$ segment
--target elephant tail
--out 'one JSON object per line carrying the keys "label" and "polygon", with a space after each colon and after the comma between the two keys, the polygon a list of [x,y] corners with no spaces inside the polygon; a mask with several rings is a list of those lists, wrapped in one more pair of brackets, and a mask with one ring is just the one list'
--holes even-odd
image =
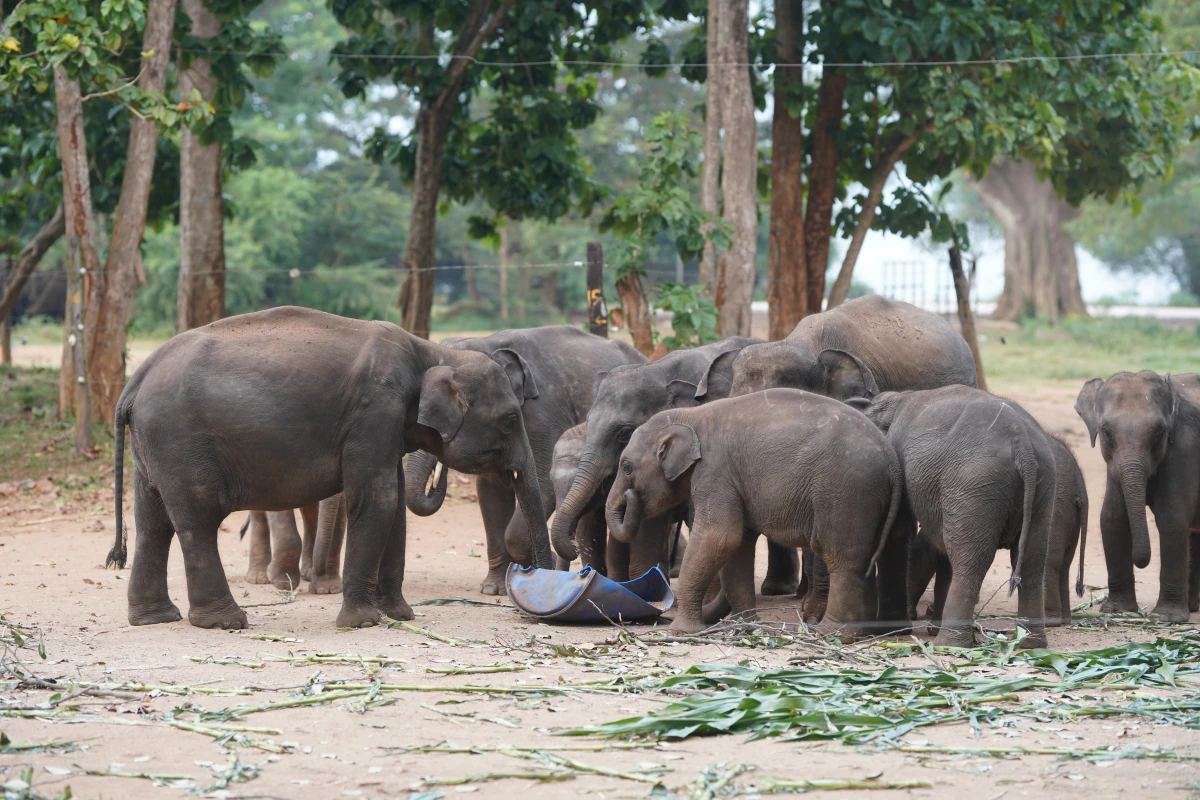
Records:
{"label": "elephant tail", "polygon": [[1024,492],[1022,514],[1022,523],[1016,547],[1016,554],[1013,560],[1012,572],[1009,582],[1008,594],[1010,598],[1020,583],[1021,565],[1025,552],[1028,532],[1032,523],[1038,477],[1038,465],[1031,441],[1023,429],[1014,443],[1014,456],[1022,479]]}
{"label": "elephant tail", "polygon": [[1075,589],[1078,596],[1082,597],[1084,592],[1084,568],[1089,508],[1089,502],[1085,489],[1076,499],[1076,506],[1079,517],[1079,527],[1080,535],[1078,552],[1079,556],[1078,575]]}
{"label": "elephant tail", "polygon": [[889,469],[891,488],[890,502],[888,515],[885,521],[877,547],[873,554],[866,573],[865,578],[870,578],[892,532],[899,510],[904,488],[903,470],[898,457],[889,443],[887,447],[889,458]]}
{"label": "elephant tail", "polygon": [[114,417],[114,492],[115,538],[114,544],[106,558],[106,568],[124,569],[127,561],[127,533],[123,519],[123,472],[125,429],[129,421],[133,399],[136,394],[136,389],[140,382],[136,373],[134,379],[128,384],[118,400]]}

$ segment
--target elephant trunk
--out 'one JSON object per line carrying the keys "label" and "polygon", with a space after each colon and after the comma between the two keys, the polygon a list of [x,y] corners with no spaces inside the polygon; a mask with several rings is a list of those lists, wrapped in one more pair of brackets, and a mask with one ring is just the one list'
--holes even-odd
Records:
{"label": "elephant trunk", "polygon": [[607,502],[606,517],[610,533],[618,541],[629,543],[635,538],[641,519],[641,502],[636,492],[631,488],[620,494],[614,493]]}
{"label": "elephant trunk", "polygon": [[566,496],[557,509],[552,528],[551,538],[555,552],[562,558],[572,561],[577,558],[577,547],[573,537],[577,524],[587,504],[595,494],[604,477],[599,467],[593,450],[585,450],[579,460],[577,474]]}
{"label": "elephant trunk", "polygon": [[[547,515],[544,510],[534,457],[527,440],[522,436],[524,444],[523,451],[519,454],[515,468],[514,483],[515,493],[526,523],[525,527],[529,537],[527,558],[529,556],[533,566],[540,569],[553,569],[554,565],[549,544],[549,536],[546,523]],[[517,558],[518,554],[512,553],[513,557]]]}
{"label": "elephant trunk", "polygon": [[432,454],[425,451],[418,451],[409,455],[405,470],[405,484],[406,504],[409,510],[419,516],[430,516],[439,510],[446,495],[448,471],[442,463]]}
{"label": "elephant trunk", "polygon": [[1123,462],[1119,467],[1120,483],[1126,506],[1130,527],[1133,563],[1139,568],[1144,568],[1149,564],[1151,552],[1146,513],[1146,470],[1139,461]]}
{"label": "elephant trunk", "polygon": [[343,494],[339,493],[321,502],[319,507],[317,531],[313,555],[313,575],[322,576],[330,573],[332,566],[336,571],[336,565],[330,564],[334,541],[339,528],[343,523],[345,516]]}

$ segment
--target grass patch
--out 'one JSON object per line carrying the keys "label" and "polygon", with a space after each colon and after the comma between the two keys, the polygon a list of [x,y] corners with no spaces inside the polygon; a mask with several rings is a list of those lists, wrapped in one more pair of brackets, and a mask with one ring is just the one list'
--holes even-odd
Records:
{"label": "grass patch", "polygon": [[1168,327],[1156,320],[1144,318],[1065,320],[1055,327],[1029,320],[1014,329],[986,322],[981,325],[981,352],[989,387],[1002,392],[1043,382],[1082,381],[1095,377],[1108,377],[1116,372],[1149,369],[1161,374],[1193,372],[1200,368],[1200,328],[1180,330]]}

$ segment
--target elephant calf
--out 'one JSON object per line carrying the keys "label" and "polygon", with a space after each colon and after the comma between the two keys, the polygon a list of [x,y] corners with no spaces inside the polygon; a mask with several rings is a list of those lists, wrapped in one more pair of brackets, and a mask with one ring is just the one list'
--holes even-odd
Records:
{"label": "elephant calf", "polygon": [[290,510],[275,512],[251,511],[240,532],[240,538],[250,533],[249,562],[246,577],[247,582],[258,584],[272,583],[279,590],[293,590],[299,587],[301,579],[309,581],[309,592],[316,594],[340,594],[342,590],[340,571],[342,546],[346,529],[346,515],[343,497],[340,493],[317,504],[306,505],[299,509],[305,531],[302,539],[296,527],[294,512]]}
{"label": "elephant calf", "polygon": [[640,519],[658,514],[691,498],[694,522],[676,593],[679,607],[672,628],[692,632],[703,629],[702,603],[717,570],[733,612],[751,611],[755,604],[753,577],[754,547],[759,533],[778,546],[811,549],[822,557],[830,572],[830,598],[823,624],[832,629],[846,627],[853,636],[877,611],[868,598],[866,577],[879,561],[881,575],[889,578],[881,588],[881,606],[903,613],[904,539],[889,535],[900,505],[902,482],[899,462],[884,436],[862,416],[833,399],[797,390],[774,389],[694,407],[660,412],[636,430],[622,454],[605,510],[612,536],[627,541],[635,535]]}
{"label": "elephant calf", "polygon": [[[883,392],[871,401],[856,399],[847,402],[860,409],[885,432],[903,466],[907,509],[915,518],[934,550],[948,560],[947,591],[935,594],[933,617],[941,622],[936,644],[967,647],[974,644],[973,618],[982,583],[999,547],[1008,547],[1016,551],[1010,591],[1019,585],[1019,613],[1028,634],[1023,641],[1025,647],[1044,647],[1047,643],[1044,620],[1044,573],[1056,488],[1055,457],[1048,437],[1026,412],[1011,402],[968,386],[949,386],[938,389],[908,392]],[[911,518],[902,523],[911,531]]]}

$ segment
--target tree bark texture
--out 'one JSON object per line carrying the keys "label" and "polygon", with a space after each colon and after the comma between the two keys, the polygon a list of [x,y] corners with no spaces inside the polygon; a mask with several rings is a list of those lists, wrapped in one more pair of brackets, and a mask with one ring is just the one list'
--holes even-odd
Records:
{"label": "tree bark texture", "polygon": [[[804,203],[803,181],[804,157],[802,112],[792,116],[787,109],[789,96],[796,97],[802,84],[802,68],[775,67],[775,97],[772,130],[771,198],[768,243],[767,280],[767,296],[769,308],[769,339],[784,339],[807,313],[807,266],[803,233]],[[803,8],[800,0],[777,0],[775,8],[775,33],[777,62],[782,63],[801,63]]]}
{"label": "tree bark texture", "polygon": [[902,156],[912,147],[926,129],[923,128],[910,136],[906,137],[882,157],[874,169],[867,197],[859,215],[853,235],[834,284],[830,292],[827,308],[832,308],[844,302],[851,286],[854,268],[867,234],[872,225],[888,179]]}
{"label": "tree bark texture", "polygon": [[[720,68],[716,66],[719,55],[717,34],[723,0],[708,0],[706,26],[706,58],[708,66],[706,73],[705,125],[701,179],[701,210],[715,220],[720,212],[721,139],[721,125]],[[709,288],[710,296],[716,296],[717,254],[712,244],[706,242],[699,264],[698,282]],[[706,235],[713,225],[707,224],[702,230]]]}
{"label": "tree bark texture", "polygon": [[[71,243],[77,242],[78,260],[73,267],[69,262],[65,269],[85,269],[83,293],[86,302],[90,289],[99,279],[99,259],[94,245],[92,205],[82,110],[82,99],[78,81],[68,77],[63,67],[54,68],[55,96],[60,159],[62,164],[64,231],[69,241],[68,251],[72,249]],[[69,315],[64,325],[62,367],[60,371],[58,416],[61,421],[76,412],[76,400],[81,394],[71,379],[73,374],[73,351],[69,341],[72,333]],[[86,397],[91,387],[84,383],[82,395]],[[68,308],[71,294],[68,289]]]}
{"label": "tree bark texture", "polygon": [[755,278],[757,243],[757,133],[748,68],[736,66],[748,62],[748,0],[722,0],[718,32],[718,50],[720,54],[721,118],[725,136],[725,154],[721,184],[723,218],[733,226],[732,246],[718,258],[717,308],[719,333],[724,336],[737,335],[748,336],[751,331],[751,303]]}
{"label": "tree bark texture", "polygon": [[604,269],[602,244],[597,241],[587,242],[586,250],[587,256],[587,310],[590,333],[608,339],[609,331],[608,312],[603,292],[603,269]]}
{"label": "tree bark texture", "polygon": [[[140,249],[143,237],[156,154],[158,131],[153,121],[133,117],[118,204],[113,216],[112,232],[103,273],[94,277],[88,290],[85,317],[88,370],[94,413],[107,424],[112,425],[116,404],[125,382],[125,353],[128,324],[132,313],[134,294],[142,271]],[[161,94],[164,90],[175,17],[176,0],[149,0],[142,49],[151,55],[143,58],[139,87],[144,90]]]}
{"label": "tree bark texture", "polygon": [[949,248],[949,262],[955,290],[960,330],[972,353],[976,369],[978,388],[987,391],[987,386],[985,378],[973,313],[970,304],[970,283],[963,270],[961,253],[956,245]]}
{"label": "tree bark texture", "polygon": [[35,270],[48,249],[65,234],[65,215],[61,203],[53,215],[24,247],[6,272],[3,286],[0,290],[0,319],[8,319],[26,283]]}
{"label": "tree bark texture", "polygon": [[832,212],[837,190],[839,156],[836,139],[841,126],[847,77],[829,68],[823,68],[821,84],[818,93],[816,115],[812,135],[812,151],[809,179],[808,202],[804,224],[808,284],[807,288],[808,302],[807,313],[820,313],[824,298],[825,280],[832,229]]}
{"label": "tree bark texture", "polygon": [[620,298],[623,323],[635,347],[648,358],[654,349],[653,340],[653,321],[651,317],[648,301],[641,277],[633,271],[615,281],[615,287]]}
{"label": "tree bark texture", "polygon": [[62,374],[67,375],[75,414],[74,430],[74,449],[82,454],[92,451],[92,405],[90,397],[86,356],[87,332],[84,321],[85,315],[85,299],[84,288],[88,271],[82,267],[85,241],[71,232],[67,236],[65,267],[67,282],[67,298],[64,321],[66,354],[70,361],[64,359]]}
{"label": "tree bark texture", "polygon": [[1074,241],[1063,226],[1078,215],[1078,210],[1058,198],[1051,184],[1039,179],[1033,165],[1028,162],[1006,160],[993,165],[985,179],[973,184],[987,207],[1003,228],[1005,240],[1005,286],[993,318],[1013,321],[1031,315],[1053,323],[1067,315],[1089,316],[1080,289]]}
{"label": "tree bark texture", "polygon": [[[177,296],[177,333],[221,319],[225,312],[225,261],[223,231],[224,215],[222,184],[221,146],[218,142],[205,146],[188,127],[182,133],[180,160],[180,263]],[[180,70],[180,95],[185,100],[196,89],[208,103],[213,100],[217,86],[208,58],[195,57],[187,69]],[[220,35],[221,23],[205,6],[202,0],[182,0],[183,10],[192,21],[192,36],[207,39]]]}
{"label": "tree bark texture", "polygon": [[516,1],[506,0],[489,16],[490,0],[472,0],[454,50],[455,57],[446,67],[446,79],[441,92],[422,105],[417,115],[416,130],[418,139],[412,192],[413,198],[405,260],[408,273],[401,297],[403,301],[403,327],[418,337],[429,338],[436,274],[436,222],[444,149],[451,119],[470,61],[493,35]]}

